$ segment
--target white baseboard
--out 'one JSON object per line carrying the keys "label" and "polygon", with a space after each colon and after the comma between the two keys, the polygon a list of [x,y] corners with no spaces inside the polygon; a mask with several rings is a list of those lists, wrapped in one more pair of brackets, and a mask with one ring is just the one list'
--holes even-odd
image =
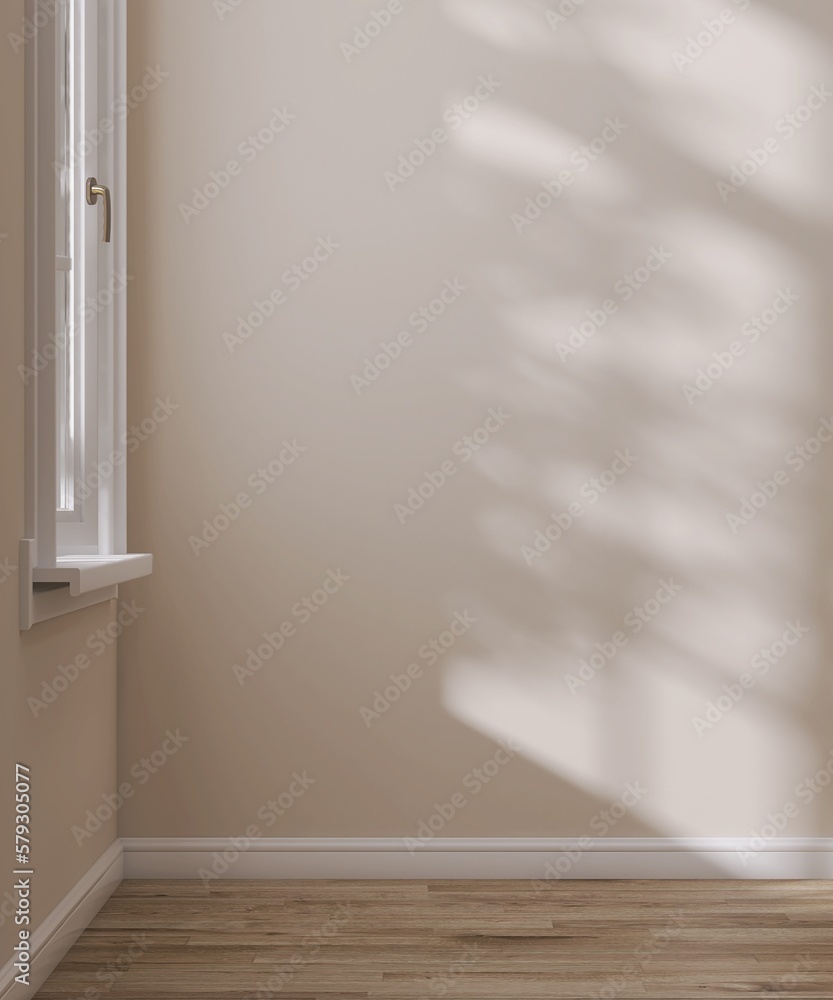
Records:
{"label": "white baseboard", "polygon": [[30,986],[15,983],[14,957],[0,971],[0,1000],[30,1000],[83,932],[123,878],[123,849],[120,841],[116,840],[33,932],[31,940]]}
{"label": "white baseboard", "polygon": [[431,879],[436,878],[511,879],[782,879],[833,878],[833,838],[783,838],[752,846],[747,838],[592,838],[582,851],[574,839],[506,838],[436,838],[419,847],[410,847],[402,838],[333,838],[241,840],[196,838],[124,838],[125,878],[328,879]]}

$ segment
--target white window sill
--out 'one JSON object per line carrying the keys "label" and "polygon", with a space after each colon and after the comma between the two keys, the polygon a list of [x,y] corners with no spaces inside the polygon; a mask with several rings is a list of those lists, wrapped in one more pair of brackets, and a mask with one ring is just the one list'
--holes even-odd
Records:
{"label": "white window sill", "polygon": [[33,583],[69,584],[71,597],[77,597],[107,587],[113,586],[150,575],[152,571],[152,554],[131,554],[130,555],[94,556],[79,556],[57,557],[55,568],[34,568],[33,573]]}
{"label": "white window sill", "polygon": [[36,544],[28,538],[20,543],[20,629],[27,632],[34,624],[118,597],[118,585],[152,574],[152,554],[58,557],[56,567],[42,568],[36,566]]}

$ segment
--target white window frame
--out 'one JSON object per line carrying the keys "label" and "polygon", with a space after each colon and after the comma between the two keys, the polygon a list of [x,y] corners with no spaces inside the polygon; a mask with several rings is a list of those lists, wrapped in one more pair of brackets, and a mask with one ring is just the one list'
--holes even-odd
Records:
{"label": "white window frame", "polygon": [[[51,5],[26,0],[26,17],[39,28],[26,50],[26,327],[25,364],[20,371],[26,384],[25,423],[26,449],[25,536],[20,545],[20,626],[23,631],[41,621],[117,597],[119,584],[151,573],[151,555],[126,553],[126,292],[112,290],[126,280],[126,119],[114,113],[117,98],[126,94],[126,0],[59,0]],[[62,17],[72,13],[74,38],[73,130],[68,149],[77,166],[72,193],[76,235],[64,254],[59,246],[58,210],[63,205],[56,165],[62,154],[57,132],[63,118],[60,106],[59,45],[63,44]],[[65,510],[58,510],[60,440],[70,438],[68,421],[58,421],[62,397],[75,396],[72,460],[72,497]],[[82,197],[88,176],[109,188],[112,201],[112,242],[101,243],[103,206],[88,206]],[[68,280],[78,288],[69,322],[76,335],[68,339],[69,325],[59,332],[58,298]],[[59,379],[71,354],[75,370],[70,392],[61,392],[70,383]],[[91,296],[97,305],[91,310],[86,308]]]}

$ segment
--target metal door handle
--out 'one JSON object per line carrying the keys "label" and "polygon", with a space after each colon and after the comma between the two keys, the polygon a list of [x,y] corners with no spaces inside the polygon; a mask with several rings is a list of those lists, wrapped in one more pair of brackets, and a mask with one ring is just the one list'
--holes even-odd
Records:
{"label": "metal door handle", "polygon": [[95,177],[91,177],[87,179],[86,192],[86,197],[87,203],[91,206],[95,206],[99,198],[104,198],[104,229],[103,242],[107,243],[111,242],[112,213],[111,206],[111,194],[108,186],[100,185]]}

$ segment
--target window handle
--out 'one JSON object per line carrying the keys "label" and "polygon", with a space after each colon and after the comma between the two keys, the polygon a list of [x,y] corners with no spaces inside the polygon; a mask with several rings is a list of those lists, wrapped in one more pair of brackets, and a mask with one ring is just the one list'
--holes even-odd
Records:
{"label": "window handle", "polygon": [[91,177],[87,179],[86,192],[86,198],[88,205],[94,206],[99,198],[104,198],[104,231],[103,242],[107,243],[111,243],[111,225],[112,221],[111,198],[111,194],[108,186],[100,185],[95,177]]}

